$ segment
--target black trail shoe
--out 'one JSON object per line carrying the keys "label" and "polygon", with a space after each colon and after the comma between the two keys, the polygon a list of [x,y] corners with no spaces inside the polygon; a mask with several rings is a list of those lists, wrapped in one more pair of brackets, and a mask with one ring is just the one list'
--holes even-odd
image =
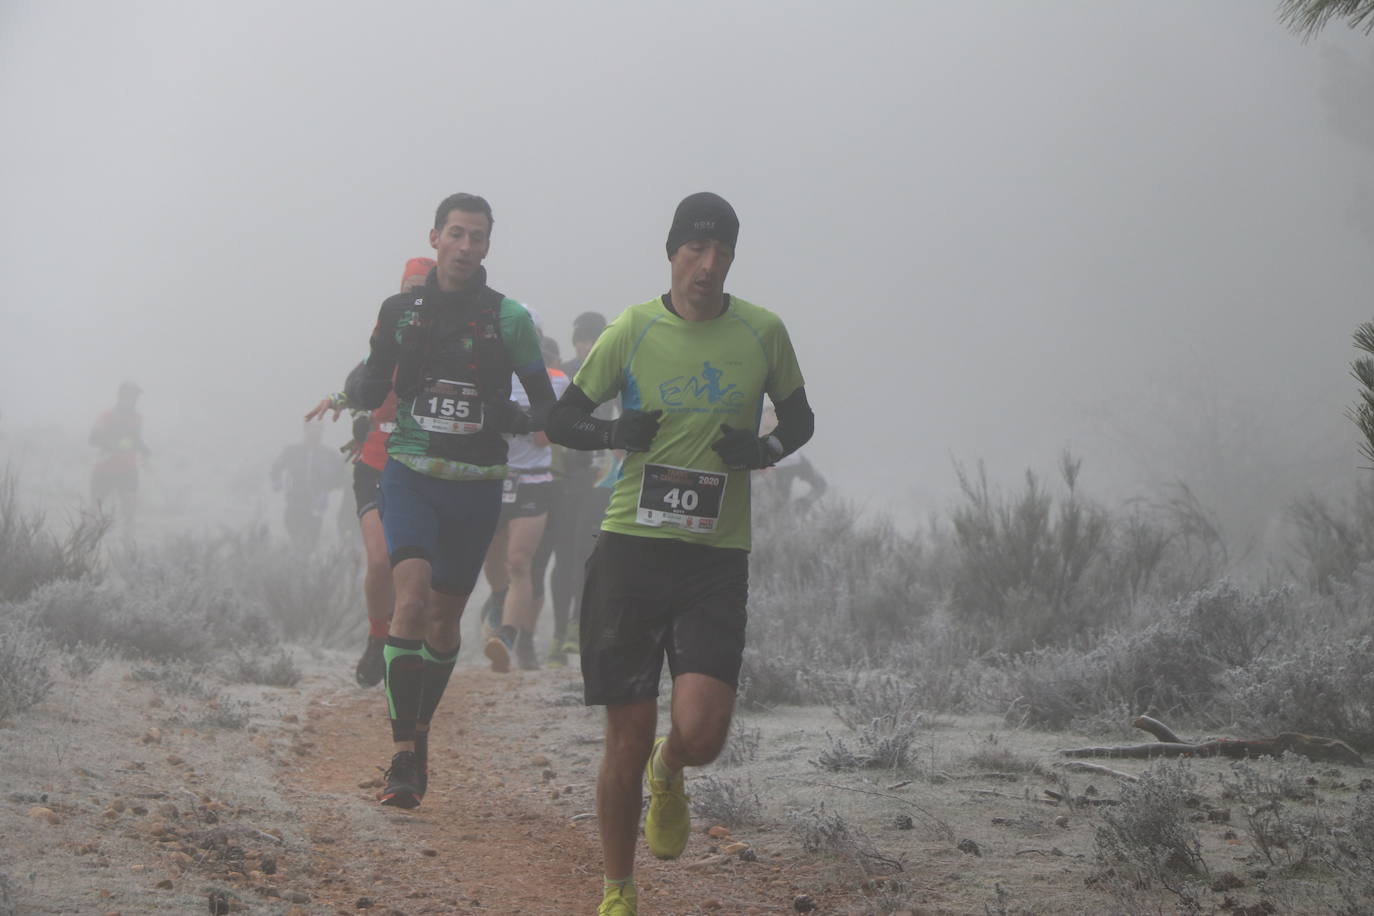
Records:
{"label": "black trail shoe", "polygon": [[407,809],[416,808],[420,803],[422,793],[420,784],[421,778],[415,753],[411,751],[400,751],[393,756],[390,768],[385,772],[386,786],[379,799],[381,804]]}
{"label": "black trail shoe", "polygon": [[426,792],[429,773],[428,762],[428,732],[416,734],[415,749],[416,766],[418,775],[417,784],[417,800],[422,798]]}

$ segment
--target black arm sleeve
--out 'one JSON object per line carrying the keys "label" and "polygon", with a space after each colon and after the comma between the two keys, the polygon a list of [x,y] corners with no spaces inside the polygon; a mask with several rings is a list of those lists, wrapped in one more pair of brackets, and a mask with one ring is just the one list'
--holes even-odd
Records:
{"label": "black arm sleeve", "polygon": [[783,448],[781,457],[790,454],[803,446],[811,439],[814,432],[814,415],[807,400],[803,386],[781,402],[774,405],[777,420],[777,424],[770,434],[778,439]]}
{"label": "black arm sleeve", "polygon": [[346,380],[345,393],[351,405],[367,409],[375,409],[381,406],[390,392],[398,355],[398,346],[393,332],[394,321],[389,321],[385,303],[370,339],[370,352],[368,358],[351,372]]}
{"label": "black arm sleeve", "polygon": [[366,370],[366,360],[359,362],[356,366],[351,369],[345,379],[343,386],[340,390],[346,393],[349,387],[352,386],[362,379]]}
{"label": "black arm sleeve", "polygon": [[549,415],[545,431],[551,442],[577,450],[596,450],[609,448],[614,421],[595,418],[592,413],[596,406],[577,386],[570,384]]}
{"label": "black arm sleeve", "polygon": [[548,371],[541,366],[537,369],[527,374],[516,373],[526,392],[530,405],[531,431],[538,431],[546,428],[549,415],[555,404],[555,397]]}

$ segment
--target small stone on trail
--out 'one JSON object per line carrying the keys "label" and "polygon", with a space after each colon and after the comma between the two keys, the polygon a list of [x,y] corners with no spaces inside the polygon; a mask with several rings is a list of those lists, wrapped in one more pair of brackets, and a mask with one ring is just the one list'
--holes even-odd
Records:
{"label": "small stone on trail", "polygon": [[1061,828],[1067,829],[1069,826],[1069,818],[1064,815],[1059,815],[1054,818],[1054,823]]}
{"label": "small stone on trail", "polygon": [[433,848],[426,848],[421,851],[423,856],[430,857],[438,857],[438,850]]}
{"label": "small stone on trail", "polygon": [[547,768],[542,771],[542,777],[545,782],[549,782],[556,778],[557,774],[555,770]]}
{"label": "small stone on trail", "polygon": [[747,848],[739,854],[739,858],[743,861],[750,862],[755,862],[759,859],[756,853],[752,848]]}
{"label": "small stone on trail", "polygon": [[719,910],[722,906],[720,901],[713,899],[707,899],[701,903],[701,908],[705,910]]}
{"label": "small stone on trail", "polygon": [[981,849],[977,843],[970,839],[965,839],[960,841],[957,845],[958,850],[967,854],[975,856],[981,856]]}
{"label": "small stone on trail", "polygon": [[171,879],[164,879],[156,883],[156,887],[160,889],[167,889],[169,890],[173,888],[173,883]]}
{"label": "small stone on trail", "polygon": [[733,842],[722,847],[721,851],[727,854],[736,855],[750,848],[748,844],[743,842]]}
{"label": "small stone on trail", "polygon": [[143,744],[160,743],[162,738],[160,728],[154,727],[147,730],[140,740]]}
{"label": "small stone on trail", "polygon": [[52,809],[41,806],[34,806],[29,809],[28,813],[28,817],[43,820],[52,825],[60,824],[60,817]]}
{"label": "small stone on trail", "polygon": [[795,911],[803,913],[812,911],[816,909],[818,905],[814,898],[806,894],[802,894],[795,897],[792,904]]}
{"label": "small stone on trail", "polygon": [[729,829],[720,825],[710,827],[707,831],[707,834],[712,837],[719,838],[729,837],[731,833]]}
{"label": "small stone on trail", "polygon": [[914,828],[914,823],[911,815],[902,814],[895,816],[894,825],[898,830],[910,830]]}
{"label": "small stone on trail", "polygon": [[365,897],[361,897],[357,899],[355,906],[358,909],[369,909],[374,906],[374,902],[371,898]]}
{"label": "small stone on trail", "polygon": [[551,761],[549,757],[543,754],[536,754],[531,759],[531,765],[538,767],[546,767],[550,765]]}

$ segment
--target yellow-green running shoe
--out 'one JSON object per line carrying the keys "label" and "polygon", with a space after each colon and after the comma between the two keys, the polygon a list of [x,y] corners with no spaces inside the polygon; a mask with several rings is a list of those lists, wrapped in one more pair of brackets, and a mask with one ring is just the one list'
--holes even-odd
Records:
{"label": "yellow-green running shoe", "polygon": [[650,793],[650,802],[644,825],[644,834],[650,850],[658,859],[673,859],[680,856],[685,847],[690,831],[690,817],[684,777],[681,772],[671,782],[653,778],[653,762],[666,738],[659,738],[655,742],[646,766],[645,777]]}
{"label": "yellow-green running shoe", "polygon": [[566,633],[561,648],[564,653],[571,654],[580,654],[580,629],[578,621],[573,620],[568,622]]}
{"label": "yellow-green running shoe", "polygon": [[625,885],[618,884],[606,888],[603,899],[598,909],[598,916],[637,916],[637,894],[633,884]]}

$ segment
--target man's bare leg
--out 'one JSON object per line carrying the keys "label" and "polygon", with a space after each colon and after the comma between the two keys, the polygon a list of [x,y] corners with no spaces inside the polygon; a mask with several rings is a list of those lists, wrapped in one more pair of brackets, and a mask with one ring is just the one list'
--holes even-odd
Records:
{"label": "man's bare leg", "polygon": [[597,811],[606,878],[625,879],[632,875],[642,802],[643,773],[654,739],[657,717],[657,699],[651,699],[630,704],[607,707],[605,747],[597,785]]}
{"label": "man's bare leg", "polygon": [[684,673],[674,679],[671,702],[671,717],[669,733],[660,754],[663,764],[674,775],[686,766],[703,766],[715,760],[727,741],[736,697],[736,690],[722,681],[704,674]]}

